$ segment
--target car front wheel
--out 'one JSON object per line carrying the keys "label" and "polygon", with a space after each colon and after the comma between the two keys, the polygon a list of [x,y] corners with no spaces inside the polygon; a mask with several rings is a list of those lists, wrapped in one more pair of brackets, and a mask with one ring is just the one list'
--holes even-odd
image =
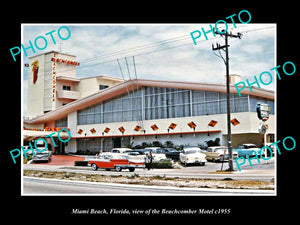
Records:
{"label": "car front wheel", "polygon": [[97,166],[94,162],[92,165],[92,170],[95,171],[99,168]]}
{"label": "car front wheel", "polygon": [[117,170],[115,171],[121,172],[122,170],[123,169],[119,166],[118,165],[115,169]]}

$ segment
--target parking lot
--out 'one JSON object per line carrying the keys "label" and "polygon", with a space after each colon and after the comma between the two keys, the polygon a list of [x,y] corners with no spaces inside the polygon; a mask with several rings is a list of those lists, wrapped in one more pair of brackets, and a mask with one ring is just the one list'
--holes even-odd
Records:
{"label": "parking lot", "polygon": [[120,172],[114,170],[108,171],[104,169],[99,169],[96,171],[92,171],[91,167],[83,166],[74,166],[74,161],[80,160],[87,160],[95,156],[84,157],[82,156],[63,156],[63,160],[61,160],[62,156],[53,155],[52,160],[48,163],[39,163],[23,164],[23,170],[38,170],[47,171],[70,172],[89,174],[98,174],[110,176],[130,176],[134,174],[141,176],[148,176],[175,177],[192,178],[215,179],[223,179],[227,178],[236,179],[261,180],[269,181],[275,179],[275,168],[274,157],[267,161],[261,160],[260,165],[256,160],[252,160],[252,168],[248,163],[241,166],[242,171],[238,171],[235,162],[234,164],[234,172],[228,172],[224,171],[228,168],[228,162],[223,162],[223,169],[221,162],[212,162],[208,161],[205,165],[206,166],[192,165],[186,167],[178,162],[173,163],[174,168],[170,169],[153,169],[149,170],[137,168],[134,172],[129,172],[127,169]]}

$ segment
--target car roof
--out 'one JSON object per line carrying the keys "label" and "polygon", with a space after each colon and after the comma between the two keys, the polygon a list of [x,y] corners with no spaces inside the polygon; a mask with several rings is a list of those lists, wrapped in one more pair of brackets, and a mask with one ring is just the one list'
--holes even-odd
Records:
{"label": "car roof", "polygon": [[186,150],[184,151],[189,150],[201,150],[201,148],[199,147],[187,147],[186,149],[186,147],[182,150]]}
{"label": "car roof", "polygon": [[121,148],[114,148],[111,150],[116,150],[114,149],[121,150],[133,150],[129,148],[123,148],[119,147]]}
{"label": "car roof", "polygon": [[211,146],[207,148],[214,148],[212,149],[219,148],[229,148],[226,146]]}

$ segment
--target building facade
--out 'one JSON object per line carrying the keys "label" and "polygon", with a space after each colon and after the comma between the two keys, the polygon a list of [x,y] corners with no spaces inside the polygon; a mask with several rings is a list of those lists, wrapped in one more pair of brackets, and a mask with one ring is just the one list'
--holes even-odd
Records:
{"label": "building facade", "polygon": [[27,117],[31,118],[42,115],[57,108],[101,90],[124,81],[122,79],[104,76],[99,76],[84,78],[80,79],[76,78],[76,66],[80,66],[80,63],[76,61],[76,56],[57,52],[55,50],[29,58],[28,94],[27,95]]}
{"label": "building facade", "polygon": [[[96,77],[80,79],[62,74],[56,78],[57,82],[56,89],[57,104],[62,104],[45,113],[41,114],[33,118],[24,118],[24,127],[43,129],[51,127],[67,127],[70,131],[72,138],[65,147],[64,152],[81,153],[95,153],[101,150],[108,151],[115,147],[128,147],[141,146],[155,142],[163,144],[172,142],[176,146],[205,146],[207,141],[219,139],[222,146],[227,144],[227,125],[226,84],[212,84],[171,81],[139,79],[123,81],[117,78],[105,77]],[[254,87],[252,92],[244,90],[242,97],[238,95],[233,83],[230,88],[231,96],[231,118],[238,121],[238,125],[232,125],[232,142],[233,148],[242,143],[253,143],[259,146],[263,143],[263,135],[258,133],[260,122],[256,114],[256,103],[266,103],[270,105],[271,109],[270,117],[268,121],[268,128],[267,142],[273,142],[275,131],[274,92]],[[73,90],[79,92],[79,97],[63,104],[63,100],[67,99],[61,92],[67,92]],[[70,86],[70,90],[65,90],[64,86]]]}

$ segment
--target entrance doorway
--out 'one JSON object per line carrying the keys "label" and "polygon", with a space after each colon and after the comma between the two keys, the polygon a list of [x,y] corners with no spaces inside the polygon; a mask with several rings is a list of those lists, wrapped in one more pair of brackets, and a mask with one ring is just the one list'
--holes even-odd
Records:
{"label": "entrance doorway", "polygon": [[121,138],[119,137],[114,137],[116,138],[112,138],[113,144],[113,148],[120,148],[121,146]]}
{"label": "entrance doorway", "polygon": [[65,153],[65,149],[66,143],[59,141],[57,143],[56,141],[55,154],[61,155],[64,155]]}

